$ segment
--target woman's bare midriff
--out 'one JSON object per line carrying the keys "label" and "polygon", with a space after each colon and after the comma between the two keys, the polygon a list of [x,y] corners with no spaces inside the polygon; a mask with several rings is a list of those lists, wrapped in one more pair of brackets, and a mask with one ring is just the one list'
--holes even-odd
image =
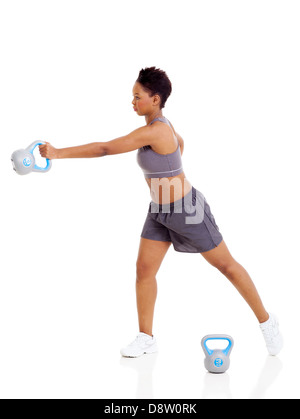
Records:
{"label": "woman's bare midriff", "polygon": [[158,204],[167,204],[183,198],[192,188],[192,186],[185,176],[184,172],[176,176],[163,178],[145,178],[150,190],[150,193],[152,201]]}

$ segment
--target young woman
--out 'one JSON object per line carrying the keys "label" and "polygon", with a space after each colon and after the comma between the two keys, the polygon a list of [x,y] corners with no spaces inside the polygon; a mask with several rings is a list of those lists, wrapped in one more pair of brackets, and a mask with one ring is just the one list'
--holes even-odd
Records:
{"label": "young woman", "polygon": [[172,90],[171,82],[164,71],[152,67],[142,69],[133,87],[133,107],[137,115],[145,117],[146,125],[133,131],[129,134],[107,142],[96,142],[70,148],[56,149],[49,143],[39,146],[41,156],[50,159],[77,158],[91,158],[124,153],[137,150],[137,160],[143,172],[150,190],[151,200],[144,226],[142,230],[136,266],[136,290],[139,332],[135,340],[121,351],[122,356],[135,357],[157,351],[157,343],[152,333],[154,310],[157,292],[156,274],[172,242],[175,250],[179,252],[200,253],[211,265],[219,270],[234,285],[253,311],[260,325],[270,355],[277,355],[283,347],[283,340],[278,328],[278,322],[275,316],[267,312],[248,273],[231,255],[224,241],[208,204],[201,192],[194,188],[186,178],[183,170],[181,157],[184,149],[184,140],[174,129],[172,125],[163,115],[162,110]]}

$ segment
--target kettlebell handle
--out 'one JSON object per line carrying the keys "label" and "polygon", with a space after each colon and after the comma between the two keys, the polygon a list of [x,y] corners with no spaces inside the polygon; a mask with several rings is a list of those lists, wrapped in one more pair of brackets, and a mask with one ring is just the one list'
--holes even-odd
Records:
{"label": "kettlebell handle", "polygon": [[[50,170],[52,165],[52,164],[51,160],[47,159],[46,160],[47,164],[46,167],[42,168],[38,166],[35,164],[32,170],[32,171],[39,172],[45,172]],[[37,146],[45,144],[45,142],[37,141],[35,141],[26,148],[26,151],[28,151],[32,154]]]}
{"label": "kettlebell handle", "polygon": [[212,355],[214,351],[214,350],[208,348],[206,343],[210,340],[227,340],[228,342],[228,346],[223,350],[221,351],[227,356],[229,356],[233,348],[234,342],[232,337],[228,335],[207,335],[202,339],[201,343],[203,350],[207,352],[209,354],[207,355]]}

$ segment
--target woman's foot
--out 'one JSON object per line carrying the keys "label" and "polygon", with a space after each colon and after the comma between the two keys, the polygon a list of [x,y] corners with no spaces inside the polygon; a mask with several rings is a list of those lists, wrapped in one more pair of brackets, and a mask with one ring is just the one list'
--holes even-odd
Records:
{"label": "woman's foot", "polygon": [[266,344],[268,350],[270,355],[274,356],[278,355],[281,350],[283,347],[283,338],[279,330],[279,323],[275,315],[269,313],[269,319],[265,322],[260,324],[260,327],[264,337]]}
{"label": "woman's foot", "polygon": [[155,337],[146,334],[142,332],[140,332],[137,336],[135,340],[130,344],[128,346],[121,349],[121,355],[125,357],[138,357],[144,354],[148,354],[156,352],[158,350],[156,341]]}

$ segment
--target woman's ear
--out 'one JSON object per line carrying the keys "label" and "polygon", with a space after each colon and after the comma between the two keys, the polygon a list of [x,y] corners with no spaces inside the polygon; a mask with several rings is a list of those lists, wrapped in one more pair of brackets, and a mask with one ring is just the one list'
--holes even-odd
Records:
{"label": "woman's ear", "polygon": [[153,104],[156,105],[160,105],[161,101],[161,99],[159,95],[157,94],[156,93],[153,97]]}

